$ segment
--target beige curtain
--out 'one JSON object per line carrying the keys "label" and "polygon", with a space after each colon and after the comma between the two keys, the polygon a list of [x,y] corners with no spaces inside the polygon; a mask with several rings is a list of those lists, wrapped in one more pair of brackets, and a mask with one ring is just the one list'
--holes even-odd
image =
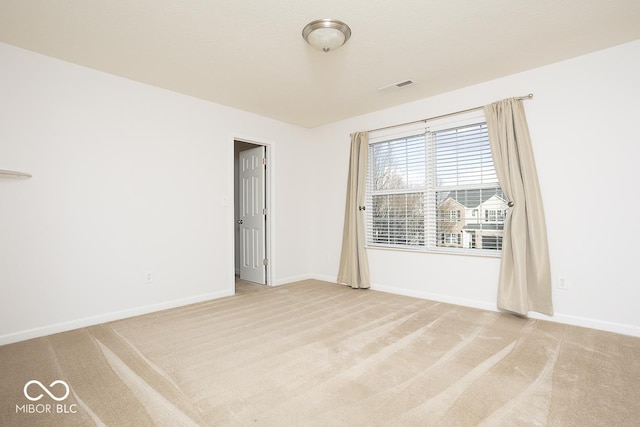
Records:
{"label": "beige curtain", "polygon": [[368,261],[365,247],[365,212],[364,207],[368,153],[368,132],[358,132],[351,135],[351,147],[345,215],[342,248],[337,282],[346,284],[354,288],[370,288],[370,283]]}
{"label": "beige curtain", "polygon": [[497,305],[501,309],[527,316],[529,310],[549,315],[553,314],[551,295],[551,280],[546,227],[542,201],[530,138],[522,101],[513,97],[484,107],[493,159],[500,184],[509,201],[509,208],[505,220]]}

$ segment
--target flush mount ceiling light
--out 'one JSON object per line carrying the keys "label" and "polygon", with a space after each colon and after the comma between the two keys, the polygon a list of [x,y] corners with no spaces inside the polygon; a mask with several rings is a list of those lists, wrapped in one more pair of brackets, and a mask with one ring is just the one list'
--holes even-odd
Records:
{"label": "flush mount ceiling light", "polygon": [[348,41],[351,35],[351,30],[348,25],[338,20],[330,19],[320,19],[307,24],[302,31],[303,38],[313,47],[326,53],[330,51],[338,48]]}

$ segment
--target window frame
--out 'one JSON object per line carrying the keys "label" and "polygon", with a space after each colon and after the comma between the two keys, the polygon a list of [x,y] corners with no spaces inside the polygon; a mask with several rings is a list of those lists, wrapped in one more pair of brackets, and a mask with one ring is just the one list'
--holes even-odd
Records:
{"label": "window frame", "polygon": [[[439,246],[438,241],[446,232],[450,235],[458,233],[458,245],[463,244],[462,232],[453,230],[445,231],[438,229],[438,209],[436,197],[438,191],[443,191],[441,187],[435,186],[435,144],[433,135],[439,131],[486,123],[486,119],[483,111],[474,111],[467,113],[453,116],[427,123],[415,124],[394,129],[386,129],[381,132],[372,132],[369,137],[370,155],[368,160],[371,164],[371,147],[377,144],[412,138],[423,134],[424,141],[426,181],[424,187],[387,190],[376,190],[372,188],[375,172],[372,166],[368,167],[367,173],[366,206],[365,217],[366,230],[365,247],[369,249],[434,253],[470,256],[501,257],[501,249],[492,249],[453,247],[443,244]],[[373,227],[373,200],[375,196],[386,194],[400,195],[417,192],[424,194],[424,237],[421,245],[407,245],[376,242],[372,241]],[[481,218],[478,208],[483,210],[480,204],[477,208],[469,209],[469,216],[454,208],[443,210],[449,213],[448,221],[443,214],[441,220],[450,225],[455,225],[461,221]],[[472,185],[466,187],[473,190],[501,188],[498,182],[490,184]],[[470,242],[481,242],[483,237],[481,233],[468,233]],[[455,187],[462,191],[466,186]]]}

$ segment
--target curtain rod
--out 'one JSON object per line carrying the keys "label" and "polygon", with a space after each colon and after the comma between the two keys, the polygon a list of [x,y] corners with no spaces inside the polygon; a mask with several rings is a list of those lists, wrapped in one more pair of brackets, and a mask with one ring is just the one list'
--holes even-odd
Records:
{"label": "curtain rod", "polygon": [[[371,132],[389,129],[418,123],[431,121],[433,120],[447,117],[479,110],[484,108],[484,106],[479,106],[477,107],[471,108],[459,111],[436,116],[414,121],[394,125],[373,129],[366,132]],[[527,100],[533,98],[533,94],[531,93],[524,96],[516,97],[517,100]]]}

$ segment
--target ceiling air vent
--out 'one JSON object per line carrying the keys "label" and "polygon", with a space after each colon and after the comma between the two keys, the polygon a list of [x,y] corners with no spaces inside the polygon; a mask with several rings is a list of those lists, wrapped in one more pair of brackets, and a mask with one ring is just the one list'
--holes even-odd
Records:
{"label": "ceiling air vent", "polygon": [[415,84],[414,80],[409,79],[404,81],[403,81],[389,85],[382,87],[377,90],[380,92],[389,92]]}

